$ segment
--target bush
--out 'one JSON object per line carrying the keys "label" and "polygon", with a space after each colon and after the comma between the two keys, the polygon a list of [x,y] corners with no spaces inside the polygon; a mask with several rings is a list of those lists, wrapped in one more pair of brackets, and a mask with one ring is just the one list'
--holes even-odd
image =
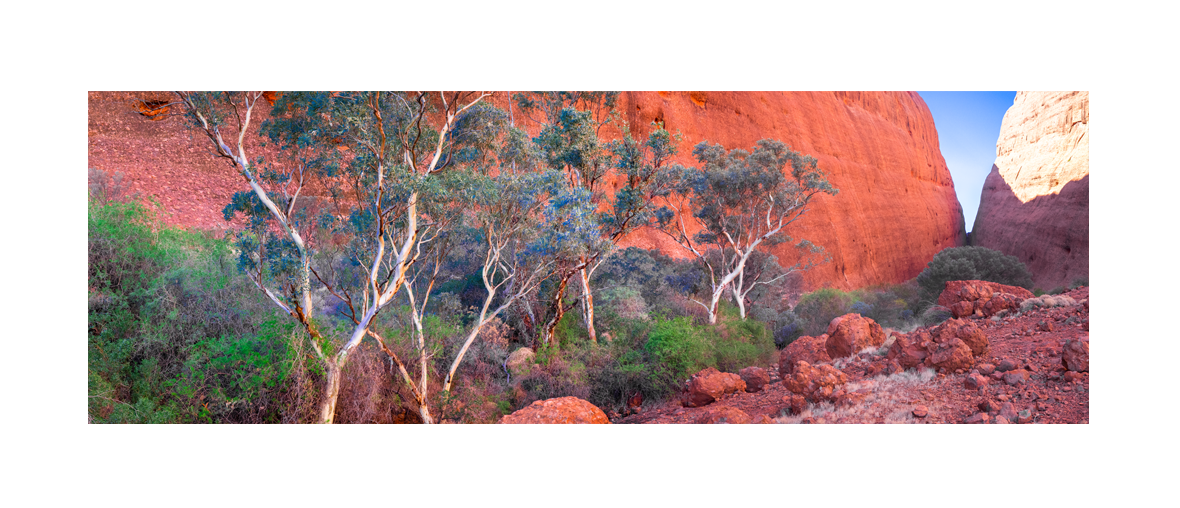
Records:
{"label": "bush", "polygon": [[718,326],[719,334],[716,339],[713,346],[715,352],[717,368],[722,371],[735,373],[748,366],[765,366],[769,364],[775,351],[775,345],[765,325],[758,321],[733,318],[723,322]]}
{"label": "bush", "polygon": [[1031,275],[1026,266],[1014,256],[1005,255],[998,251],[982,247],[969,246],[948,248],[936,254],[925,270],[916,278],[921,290],[921,299],[924,308],[934,304],[945,287],[945,282],[960,280],[981,280],[1030,289],[1034,288]]}
{"label": "bush", "polygon": [[804,295],[796,305],[793,312],[802,320],[804,333],[811,336],[817,336],[826,332],[827,327],[831,320],[850,311],[853,301],[852,296],[840,290],[829,288],[823,288]]}
{"label": "bush", "polygon": [[704,368],[717,366],[711,346],[716,340],[714,331],[704,326],[694,325],[688,316],[668,320],[657,319],[645,345],[646,352],[675,379],[685,379]]}

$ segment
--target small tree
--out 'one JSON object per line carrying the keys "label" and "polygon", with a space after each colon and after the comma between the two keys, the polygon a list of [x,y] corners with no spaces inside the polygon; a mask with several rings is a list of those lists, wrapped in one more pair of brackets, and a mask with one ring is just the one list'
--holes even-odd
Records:
{"label": "small tree", "polygon": [[[815,263],[812,255],[822,253],[822,249],[807,240],[799,240],[795,246],[804,254],[795,264],[770,278],[762,279],[762,274],[771,275],[766,269],[748,274],[746,265],[756,249],[794,240],[784,232],[787,227],[807,212],[812,198],[819,193],[837,194],[837,190],[831,185],[813,157],[802,155],[778,140],[760,140],[752,152],[737,149],[726,153],[721,146],[701,142],[692,152],[702,167],[682,170],[678,185],[668,196],[667,205],[657,213],[653,225],[689,251],[707,270],[709,277],[709,302],[695,301],[707,310],[710,323],[715,323],[718,304],[726,289],[730,288],[744,320],[745,316],[744,298],[755,286],[773,283],[796,271],[807,269]],[[690,218],[695,218],[703,228],[696,234],[689,234]]]}
{"label": "small tree", "polygon": [[[580,280],[582,313],[590,341],[596,343],[595,309],[591,280],[596,269],[627,234],[647,223],[654,212],[653,200],[657,196],[666,193],[673,181],[669,161],[676,152],[676,138],[657,123],[645,141],[634,140],[626,124],[619,125],[623,132],[623,138],[608,143],[601,140],[600,133],[605,124],[613,121],[618,92],[544,92],[531,95],[517,94],[516,100],[526,114],[541,114],[544,128],[534,140],[548,167],[565,173],[568,192],[584,192],[600,212],[593,218],[599,236],[559,254],[555,284],[549,307],[549,318],[540,333],[540,341],[547,344],[551,341],[557,324],[573,304],[564,302],[570,279],[577,275]],[[622,185],[610,196],[606,182],[611,174],[622,178]]]}

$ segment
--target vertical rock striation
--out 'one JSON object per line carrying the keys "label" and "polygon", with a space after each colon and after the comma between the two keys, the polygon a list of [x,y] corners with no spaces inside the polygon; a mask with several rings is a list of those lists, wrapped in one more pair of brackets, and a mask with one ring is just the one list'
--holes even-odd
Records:
{"label": "vertical rock striation", "polygon": [[1088,169],[1088,92],[1019,92],[1004,118],[997,144],[997,158],[983,188],[978,212],[971,234],[971,244],[997,250],[1017,257],[1028,266],[1037,287],[1047,290],[1070,284],[1075,279],[1088,277]]}

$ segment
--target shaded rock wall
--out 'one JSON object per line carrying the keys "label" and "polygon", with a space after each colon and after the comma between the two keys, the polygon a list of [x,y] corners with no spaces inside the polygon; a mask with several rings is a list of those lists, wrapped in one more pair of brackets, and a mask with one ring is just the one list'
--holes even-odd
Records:
{"label": "shaded rock wall", "polygon": [[[819,195],[807,215],[789,230],[791,236],[807,238],[824,247],[833,259],[804,275],[807,289],[828,285],[845,289],[904,281],[916,276],[940,249],[966,244],[964,221],[949,172],[940,153],[933,120],[923,100],[915,92],[624,92],[618,107],[637,136],[646,136],[653,120],[663,121],[670,130],[684,135],[679,162],[692,163],[691,147],[704,140],[731,148],[751,149],[757,140],[776,137],[800,152],[815,156],[840,192],[837,196]],[[225,160],[213,159],[209,141],[189,129],[182,118],[161,115],[157,121],[147,120],[132,98],[168,100],[168,93],[90,92],[89,97],[89,166],[123,173],[133,189],[160,199],[170,223],[205,228],[226,228],[220,212],[235,191],[246,189],[242,179]],[[627,240],[627,245],[660,248],[675,256],[680,248],[657,232],[639,231]],[[515,122],[535,134],[540,129],[516,112]],[[791,263],[791,249],[783,244],[772,251]],[[267,154],[252,136],[250,157]],[[501,92],[492,97],[493,103],[506,108],[508,94]],[[267,117],[266,105],[260,105],[259,122]],[[604,136],[618,136],[618,131],[605,130]]]}
{"label": "shaded rock wall", "polygon": [[985,182],[975,223],[972,229],[971,244],[995,249],[1018,258],[1029,267],[1036,287],[1046,290],[1070,284],[1074,279],[1088,277],[1089,231],[1088,201],[1088,92],[1020,92],[1004,118],[997,146],[997,159]]}

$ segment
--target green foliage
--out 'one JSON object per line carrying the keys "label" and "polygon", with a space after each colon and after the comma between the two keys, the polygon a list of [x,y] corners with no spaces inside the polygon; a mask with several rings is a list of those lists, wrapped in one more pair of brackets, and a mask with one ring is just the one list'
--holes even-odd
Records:
{"label": "green foliage", "polygon": [[748,366],[760,365],[764,366],[770,364],[776,347],[764,323],[750,319],[731,318],[728,322],[723,322],[718,328],[720,332],[714,344],[714,348],[718,369],[727,372],[736,372]]}
{"label": "green foliage", "polygon": [[717,366],[713,345],[717,340],[716,333],[711,327],[694,325],[689,317],[682,317],[670,319],[656,319],[644,349],[658,365],[666,370],[669,375],[676,379],[685,379],[704,368]]}
{"label": "green foliage", "polygon": [[1014,256],[1005,255],[998,251],[982,247],[969,246],[948,248],[936,254],[925,270],[916,278],[921,290],[922,305],[928,306],[934,304],[945,287],[945,282],[960,280],[981,280],[1032,289],[1033,283],[1027,267]]}
{"label": "green foliage", "polygon": [[803,333],[810,336],[817,336],[826,332],[828,325],[832,319],[849,312],[853,302],[852,295],[834,288],[823,288],[807,294],[803,296],[793,309],[795,314],[803,321]]}

